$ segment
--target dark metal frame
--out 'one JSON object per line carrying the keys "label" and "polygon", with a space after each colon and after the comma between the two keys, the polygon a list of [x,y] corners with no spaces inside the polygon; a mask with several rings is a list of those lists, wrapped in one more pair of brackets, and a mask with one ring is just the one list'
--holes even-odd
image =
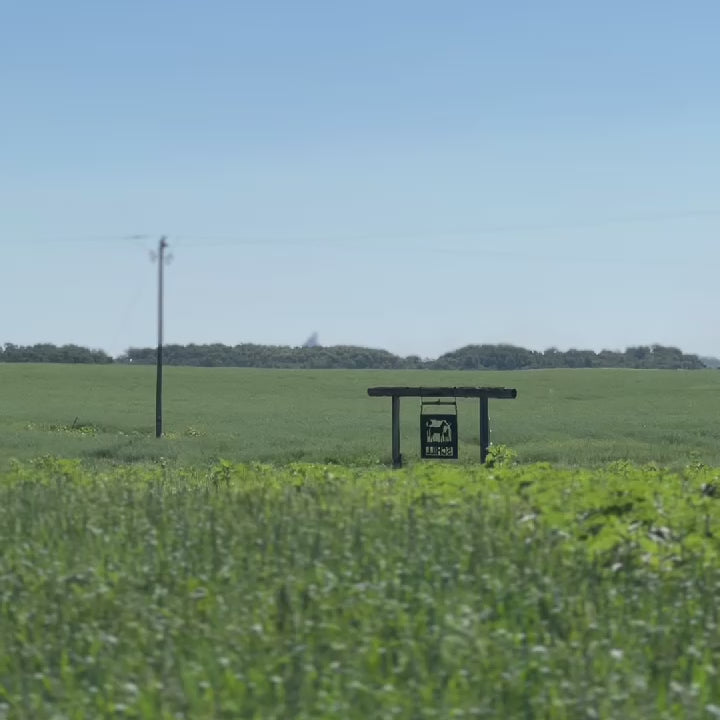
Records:
{"label": "dark metal frame", "polygon": [[400,452],[400,397],[466,397],[479,399],[480,429],[480,460],[484,463],[487,457],[490,445],[489,436],[490,432],[489,423],[489,399],[513,399],[517,397],[517,389],[499,387],[373,387],[368,389],[368,395],[372,397],[391,397],[392,421],[392,458],[393,468],[400,468],[402,464],[402,456]]}

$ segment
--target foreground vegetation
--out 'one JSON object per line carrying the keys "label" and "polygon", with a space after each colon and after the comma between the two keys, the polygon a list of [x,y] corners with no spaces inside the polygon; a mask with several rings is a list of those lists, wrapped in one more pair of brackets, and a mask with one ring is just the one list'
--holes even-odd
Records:
{"label": "foreground vegetation", "polygon": [[[29,459],[42,454],[81,458],[91,463],[164,461],[206,467],[220,459],[285,463],[295,461],[350,463],[369,466],[390,461],[390,400],[367,397],[367,388],[376,385],[423,385],[431,379],[441,385],[501,385],[518,388],[517,400],[490,401],[491,441],[512,446],[521,462],[547,461],[564,465],[598,466],[618,458],[681,467],[693,460],[720,466],[720,428],[717,421],[720,398],[720,373],[714,371],[557,370],[514,372],[340,371],[295,371],[216,368],[167,368],[165,375],[165,439],[154,439],[155,372],[149,366],[16,364],[0,364],[2,407],[0,414],[0,468],[12,458]],[[479,453],[478,402],[459,400],[460,462],[475,462]],[[410,463],[419,459],[419,400],[410,397],[401,402],[402,453]]]}
{"label": "foreground vegetation", "polygon": [[554,469],[547,465],[469,469],[430,464],[399,472],[296,464],[285,468],[221,463],[204,472],[155,466],[89,471],[76,462],[44,459],[14,466],[0,476],[0,717],[13,718],[432,718],[711,718],[720,716],[720,638],[718,613],[720,508],[718,471],[698,466],[676,473],[621,464],[594,471]]}

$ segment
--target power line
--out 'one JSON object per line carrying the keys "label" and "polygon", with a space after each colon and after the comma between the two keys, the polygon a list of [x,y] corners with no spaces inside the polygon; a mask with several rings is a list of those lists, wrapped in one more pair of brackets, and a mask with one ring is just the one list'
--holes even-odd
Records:
{"label": "power line", "polygon": [[[689,252],[686,244],[681,255],[660,257],[656,255],[633,258],[626,254],[598,253],[583,255],[558,248],[540,253],[523,248],[508,246],[507,241],[486,242],[473,246],[460,246],[443,243],[400,245],[387,240],[383,243],[372,244],[361,242],[337,244],[332,247],[333,252],[341,249],[343,253],[359,253],[366,255],[381,252],[385,255],[389,253],[423,257],[429,255],[481,258],[497,257],[527,263],[580,264],[603,264],[646,267],[651,266],[696,266],[700,258],[697,253]],[[305,242],[262,243],[264,242],[248,242],[181,245],[185,249],[223,246],[228,247],[253,247],[271,251],[279,246],[305,251],[311,248],[315,250],[325,250],[331,243]]]}
{"label": "power line", "polygon": [[689,220],[705,217],[709,218],[720,217],[720,211],[708,210],[664,212],[599,218],[595,220],[570,223],[556,223],[500,224],[459,231],[448,230],[423,233],[379,233],[371,235],[342,236],[336,235],[318,235],[287,237],[268,236],[210,235],[178,234],[174,236],[178,244],[184,247],[206,247],[228,245],[297,245],[306,243],[329,244],[362,243],[435,238],[452,239],[471,239],[481,236],[489,236],[512,233],[518,234],[570,230],[595,229],[617,225],[650,224],[675,220]]}
{"label": "power line", "polygon": [[[651,224],[670,221],[720,217],[720,210],[681,210],[629,215],[613,216],[584,221],[561,223],[507,223],[484,226],[462,230],[446,230],[427,232],[403,232],[364,234],[352,236],[328,235],[312,235],[288,237],[270,236],[247,236],[228,234],[194,234],[173,233],[174,245],[184,247],[210,247],[228,245],[265,245],[290,246],[308,243],[319,244],[346,244],[401,241],[441,238],[445,240],[473,239],[482,236],[503,235],[513,233],[517,235],[570,230],[595,229],[612,226]],[[146,233],[119,233],[113,234],[54,236],[23,236],[22,241],[37,244],[95,244],[150,241],[158,236]],[[8,243],[0,241],[0,246]]]}
{"label": "power line", "polygon": [[[215,242],[204,240],[173,243],[178,247],[189,249],[198,249],[222,247],[252,247],[268,250],[279,247],[302,250],[330,248],[346,252],[366,254],[396,252],[405,254],[440,255],[474,258],[499,257],[534,263],[591,264],[656,265],[692,266],[699,261],[698,253],[688,251],[687,240],[683,246],[682,256],[670,257],[648,256],[636,259],[605,253],[594,252],[590,255],[564,252],[557,248],[539,253],[512,246],[509,238],[503,240],[488,238],[474,246],[450,244],[445,240],[452,242],[452,234],[435,233],[431,236],[439,239],[430,244],[426,242],[400,245],[401,239],[419,238],[423,236],[370,236],[356,239],[323,237],[273,238],[227,238],[223,241]],[[124,241],[139,242],[139,236],[122,236]],[[147,244],[139,244],[140,249],[147,250]],[[185,235],[184,238],[198,237]],[[514,237],[515,243],[520,241]]]}
{"label": "power line", "polygon": [[[75,244],[101,244],[115,242],[122,243],[145,241],[152,239],[151,235],[135,234],[127,235],[97,235],[75,236],[70,235],[64,236],[60,235],[56,236],[34,236],[30,237],[23,235],[21,240],[15,242],[31,242],[34,244],[62,245]],[[0,241],[0,247],[10,243]]]}

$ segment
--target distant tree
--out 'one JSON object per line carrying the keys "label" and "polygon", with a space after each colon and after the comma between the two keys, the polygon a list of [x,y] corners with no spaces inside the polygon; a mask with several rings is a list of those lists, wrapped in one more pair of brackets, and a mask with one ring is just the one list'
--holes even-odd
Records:
{"label": "distant tree", "polygon": [[562,367],[563,363],[563,355],[555,346],[547,349],[542,353],[542,357],[539,362],[539,366],[547,368],[553,368]]}
{"label": "distant tree", "polygon": [[411,355],[406,357],[403,364],[406,369],[422,369],[426,367],[426,363],[417,355]]}
{"label": "distant tree", "polygon": [[564,367],[573,368],[590,368],[594,366],[596,358],[596,356],[594,352],[590,350],[582,350],[570,349],[564,353],[565,362]]}
{"label": "distant tree", "polygon": [[436,369],[481,370],[503,370],[526,369],[538,367],[540,353],[511,345],[502,344],[500,345],[469,345],[439,357],[431,366]]}

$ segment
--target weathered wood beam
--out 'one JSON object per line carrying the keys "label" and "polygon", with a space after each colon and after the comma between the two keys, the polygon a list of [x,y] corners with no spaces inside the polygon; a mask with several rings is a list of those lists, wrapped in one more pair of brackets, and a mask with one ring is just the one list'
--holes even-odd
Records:
{"label": "weathered wood beam", "polygon": [[370,387],[367,394],[372,397],[470,397],[504,399],[513,399],[517,397],[517,390],[512,388],[498,387]]}

